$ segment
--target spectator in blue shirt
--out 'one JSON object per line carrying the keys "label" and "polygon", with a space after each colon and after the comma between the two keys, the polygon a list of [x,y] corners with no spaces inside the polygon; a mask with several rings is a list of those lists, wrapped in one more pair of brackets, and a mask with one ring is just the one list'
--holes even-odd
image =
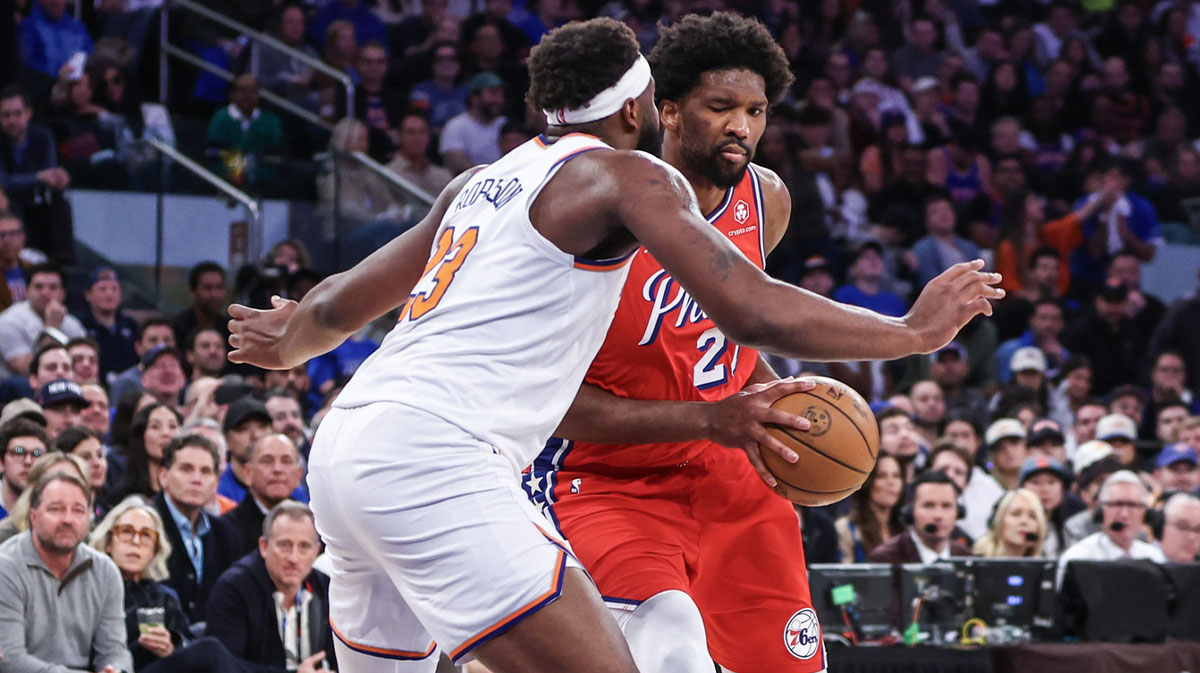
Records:
{"label": "spectator in blue shirt", "polygon": [[1048,378],[1057,378],[1060,369],[1070,356],[1070,352],[1061,344],[1060,337],[1066,324],[1063,304],[1055,298],[1043,298],[1035,302],[1033,313],[1029,321],[1029,328],[1019,336],[1001,343],[995,352],[997,380],[1003,383],[1011,381],[1013,372],[1010,365],[1013,354],[1018,350],[1025,347],[1037,347],[1045,354],[1048,365],[1045,373]]}
{"label": "spectator in blue shirt", "polygon": [[28,17],[21,22],[18,29],[18,41],[20,57],[24,65],[52,78],[57,78],[60,68],[77,52],[91,53],[93,48],[92,40],[82,22],[66,14],[67,0],[38,0]]}
{"label": "spectator in blue shirt", "polygon": [[975,244],[955,235],[956,216],[949,192],[936,192],[926,199],[924,208],[926,235],[914,244],[913,251],[917,261],[915,271],[919,287],[923,286],[935,277],[955,264],[973,260],[979,257],[979,249]]}
{"label": "spectator in blue shirt", "polygon": [[857,249],[849,271],[851,282],[837,289],[832,297],[837,301],[869,309],[888,316],[898,317],[904,315],[907,310],[905,303],[899,296],[881,289],[881,280],[884,273],[884,266],[881,244],[868,240]]}
{"label": "spectator in blue shirt", "polygon": [[354,25],[358,46],[375,41],[388,47],[388,32],[386,26],[371,10],[363,0],[328,0],[312,19],[309,26],[309,37],[319,50],[323,50],[326,32],[329,25],[338,20],[346,20]]}
{"label": "spectator in blue shirt", "polygon": [[410,95],[410,106],[426,112],[432,129],[439,132],[448,120],[467,110],[468,87],[458,81],[462,66],[458,45],[450,40],[436,43],[432,52],[432,78],[418,83],[413,88]]}
{"label": "spectator in blue shirt", "polygon": [[[1119,194],[1113,205],[1083,222],[1083,233],[1086,243],[1072,254],[1070,269],[1073,282],[1083,283],[1085,288],[1095,288],[1104,283],[1106,269],[1113,256],[1124,250],[1129,250],[1143,263],[1153,262],[1158,247],[1163,243],[1163,236],[1156,212],[1152,204],[1144,198],[1128,189],[1135,177],[1136,165],[1131,160],[1119,159],[1110,164],[1104,175],[1105,184],[1115,184]],[[1077,206],[1083,206],[1085,200],[1098,197],[1093,194],[1078,202]]]}
{"label": "spectator in blue shirt", "polygon": [[138,364],[139,358],[136,348],[136,341],[139,330],[137,321],[121,312],[122,288],[117,272],[112,267],[100,267],[91,272],[85,291],[85,298],[90,309],[78,317],[89,335],[99,346],[99,381],[107,381],[108,373],[124,371]]}

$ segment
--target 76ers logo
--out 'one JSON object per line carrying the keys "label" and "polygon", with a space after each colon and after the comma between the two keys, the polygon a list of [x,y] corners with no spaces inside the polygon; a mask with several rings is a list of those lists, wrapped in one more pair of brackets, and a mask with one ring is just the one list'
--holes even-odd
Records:
{"label": "76ers logo", "polygon": [[786,624],[784,631],[784,642],[789,651],[794,656],[800,659],[807,659],[812,657],[820,647],[821,639],[820,625],[816,613],[810,608],[804,608],[793,615]]}
{"label": "76ers logo", "polygon": [[735,221],[739,224],[744,224],[747,220],[749,216],[749,205],[744,201],[739,199],[735,205],[733,214]]}

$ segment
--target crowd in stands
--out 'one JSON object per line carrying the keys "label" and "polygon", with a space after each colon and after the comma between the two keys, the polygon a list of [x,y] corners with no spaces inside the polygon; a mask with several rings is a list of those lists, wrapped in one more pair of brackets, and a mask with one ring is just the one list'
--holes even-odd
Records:
{"label": "crowd in stands", "polygon": [[[1172,224],[1185,227],[1200,191],[1200,5],[1186,0],[1005,0],[998,2],[824,0],[569,1],[333,0],[297,4],[216,0],[204,4],[352,77],[353,102],[338,82],[288,54],[250,48],[245,37],[189,16],[177,23],[182,45],[236,76],[230,83],[208,74],[174,79],[170,112],[139,94],[156,76],[155,0],[100,0],[75,18],[64,0],[27,0],[13,25],[0,24],[0,81],[0,252],[0,516],[0,673],[59,665],[90,670],[236,670],[247,662],[277,670],[333,669],[325,575],[315,569],[320,546],[305,502],[304,465],[312,432],[344,382],[376,347],[387,326],[368,327],[332,352],[289,371],[267,372],[226,362],[227,308],[232,299],[264,307],[272,293],[299,300],[321,277],[304,244],[287,239],[244,270],[201,262],[187,276],[192,303],[176,315],[127,315],[120,271],[74,267],[69,190],[73,185],[136,187],[147,163],[132,138],[171,138],[171,125],[198,119],[207,132],[202,159],[232,182],[254,192],[280,180],[286,155],[309,160],[328,145],[330,172],[313,184],[320,198],[363,226],[341,233],[362,255],[396,232],[376,224],[405,219],[383,183],[344,154],[362,151],[432,195],[464,167],[493,160],[545,127],[540,113],[524,106],[525,56],[544,32],[572,18],[608,14],[629,23],[648,50],[658,25],[690,12],[730,9],[760,16],[792,59],[796,86],[773,112],[755,158],[784,180],[794,201],[789,230],[767,264],[772,275],[833,299],[900,317],[925,282],[956,262],[982,257],[1003,274],[1007,297],[938,352],[893,362],[811,363],[772,359],[780,375],[814,372],[846,381],[871,401],[881,427],[880,458],[862,490],[837,506],[801,512],[808,562],[925,562],[954,555],[1194,561],[1200,545],[1200,293],[1166,304],[1142,288],[1141,268],[1154,260]],[[264,101],[264,91],[285,98],[332,124],[325,137]]]}

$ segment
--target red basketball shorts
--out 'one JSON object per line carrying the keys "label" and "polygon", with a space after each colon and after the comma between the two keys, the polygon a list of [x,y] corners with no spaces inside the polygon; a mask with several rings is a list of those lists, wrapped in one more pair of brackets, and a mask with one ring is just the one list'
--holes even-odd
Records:
{"label": "red basketball shorts", "polygon": [[663,591],[680,590],[690,595],[702,613],[711,657],[723,666],[738,673],[812,673],[826,668],[817,617],[811,603],[798,518],[791,504],[771,491],[759,478],[742,452],[716,446],[681,466],[661,468],[632,477],[615,477],[561,470],[555,474],[552,515],[609,605],[635,605]]}

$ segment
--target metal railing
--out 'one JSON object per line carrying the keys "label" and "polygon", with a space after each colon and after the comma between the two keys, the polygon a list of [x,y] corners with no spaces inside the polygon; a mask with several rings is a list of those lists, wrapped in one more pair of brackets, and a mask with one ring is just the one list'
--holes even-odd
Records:
{"label": "metal railing", "polygon": [[[154,138],[147,138],[140,141],[157,152],[164,158],[169,158],[181,167],[209,184],[229,198],[239,203],[246,210],[248,227],[247,260],[259,260],[262,253],[263,234],[262,211],[257,201],[208,169],[185,155],[169,144]],[[158,191],[158,215],[156,219],[155,284],[156,299],[161,299],[161,270],[163,266],[163,214],[166,179]],[[167,173],[165,163],[163,173]]]}
{"label": "metal railing", "polygon": [[[346,98],[346,116],[354,117],[354,82],[347,74],[301,51],[295,49],[275,38],[260,32],[190,0],[165,0],[160,19],[160,70],[159,74],[160,102],[166,104],[169,78],[168,57],[176,58],[228,81],[232,81],[237,77],[234,73],[207,62],[191,53],[169,43],[169,9],[178,8],[192,13],[237,32],[253,42],[280,52],[337,81],[344,87]],[[284,110],[329,131],[332,127],[327,121],[281,96],[261,87],[259,93],[261,97]]]}
{"label": "metal railing", "polygon": [[397,174],[362,152],[355,152],[343,155],[352,157],[364,166],[385,180],[414,196],[428,208],[433,206],[436,195],[432,195],[403,177]]}

